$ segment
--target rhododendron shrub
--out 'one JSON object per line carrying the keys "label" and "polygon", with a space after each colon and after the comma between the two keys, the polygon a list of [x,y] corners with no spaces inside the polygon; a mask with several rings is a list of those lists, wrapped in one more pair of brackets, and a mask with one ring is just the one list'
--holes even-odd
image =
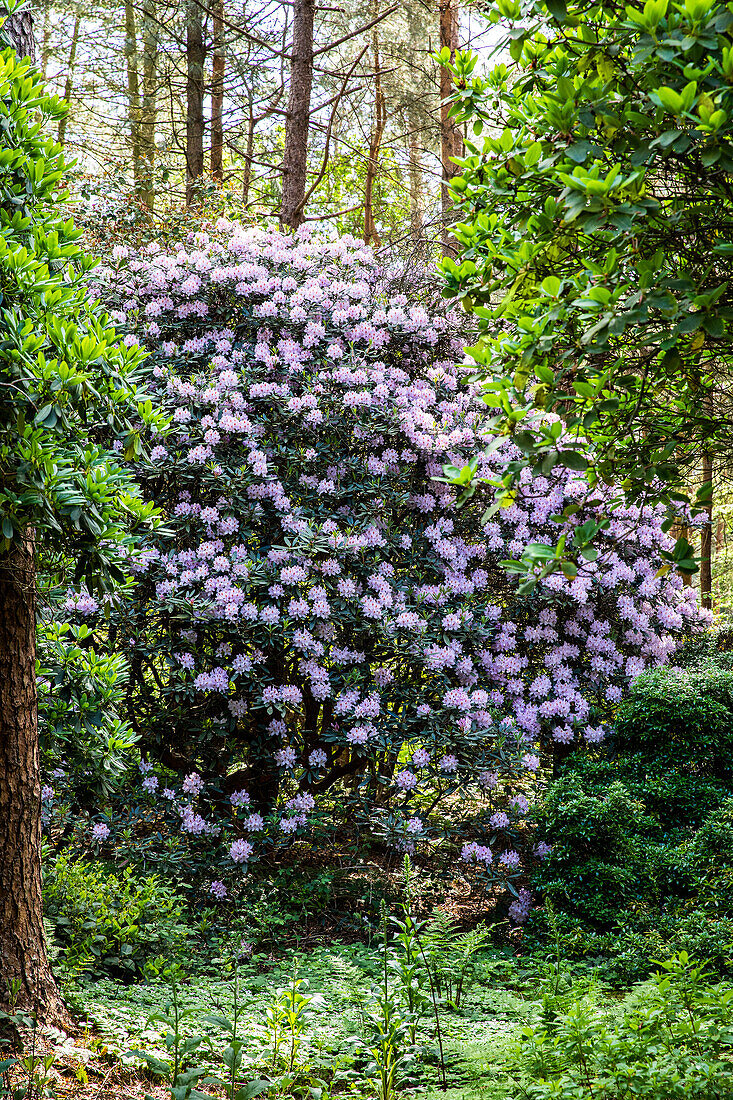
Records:
{"label": "rhododendron shrub", "polygon": [[[141,438],[138,468],[144,490],[165,510],[166,524],[130,564],[137,578],[132,597],[112,612],[114,644],[130,657],[130,719],[151,761],[225,781],[232,820],[220,842],[231,869],[244,867],[268,846],[308,829],[334,790],[348,790],[380,833],[407,850],[447,837],[461,841],[463,859],[490,879],[515,880],[521,875],[528,832],[522,824],[535,774],[554,744],[598,741],[626,683],[647,668],[667,661],[679,639],[700,623],[693,595],[673,573],[657,577],[661,518],[616,510],[597,544],[601,554],[571,579],[553,573],[525,597],[498,563],[604,512],[583,503],[588,486],[569,471],[522,483],[513,504],[481,526],[482,507],[457,508],[454,488],[438,480],[446,462],[460,466],[481,444],[482,407],[454,364],[461,344],[450,320],[395,293],[369,250],[354,240],[264,233],[221,222],[168,253],[151,248],[142,256],[115,249],[102,290],[116,321],[148,348],[146,389],[172,421],[165,439]],[[185,783],[168,800],[186,832],[211,832]],[[520,452],[507,442],[483,457],[484,472],[498,474]],[[97,607],[75,592],[67,608],[93,621]],[[456,794],[471,813],[471,833],[462,836]],[[529,911],[524,892],[513,907],[518,920]]]}

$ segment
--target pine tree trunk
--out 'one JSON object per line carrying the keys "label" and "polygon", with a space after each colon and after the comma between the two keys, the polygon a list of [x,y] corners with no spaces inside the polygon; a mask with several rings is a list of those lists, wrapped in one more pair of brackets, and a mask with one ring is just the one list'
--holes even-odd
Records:
{"label": "pine tree trunk", "polygon": [[19,13],[10,15],[5,21],[2,32],[11,43],[20,58],[28,57],[34,63],[36,58],[36,50],[32,15],[29,8]]}
{"label": "pine tree trunk", "polygon": [[409,145],[409,174],[410,196],[410,230],[413,244],[417,250],[424,249],[424,213],[423,190],[423,175],[417,129],[417,120],[411,111],[408,117],[408,127],[410,132]]}
{"label": "pine tree trunk", "polygon": [[[457,170],[450,158],[463,156],[463,141],[461,133],[449,117],[449,106],[445,101],[452,91],[452,76],[442,65],[440,70],[441,122],[441,152],[442,174],[441,202],[444,227],[442,237],[442,242],[444,255],[456,254],[451,239],[446,227],[449,220],[452,204],[448,187],[448,183]],[[440,24],[440,49],[447,47],[450,51],[452,61],[459,44],[459,17],[458,0],[440,0],[439,6]]]}
{"label": "pine tree trunk", "polygon": [[286,127],[283,163],[283,188],[280,221],[294,229],[304,221],[304,202],[306,190],[307,159],[313,68],[313,44],[315,0],[295,0],[293,11],[293,39],[289,94],[286,112]]}
{"label": "pine tree trunk", "polygon": [[253,102],[253,95],[249,92],[248,99],[248,118],[246,152],[242,183],[242,206],[246,209],[249,199],[249,194],[252,176],[252,167],[254,151],[255,121]]}
{"label": "pine tree trunk", "polygon": [[41,887],[41,812],[35,656],[35,567],[33,538],[29,535],[23,540],[14,540],[10,551],[0,557],[0,999],[7,1001],[8,982],[20,981],[19,1005],[36,1012],[39,1021],[70,1026],[70,1021],[48,963],[43,933]]}
{"label": "pine tree trunk", "polygon": [[42,78],[46,79],[51,46],[50,45],[50,35],[51,23],[49,5],[46,4],[44,10],[44,16],[43,31],[41,47],[41,60],[40,64]]}
{"label": "pine tree trunk", "polygon": [[[700,593],[702,606],[707,609],[712,609],[712,521],[713,501],[711,496],[709,501],[706,505],[706,520],[701,529]],[[703,456],[702,471],[702,477],[703,483],[712,482],[713,470],[711,456],[706,452]]]}
{"label": "pine tree trunk", "polygon": [[186,206],[192,205],[197,200],[197,184],[204,172],[204,117],[203,108],[205,88],[204,66],[205,62],[202,9],[197,0],[188,0],[187,11],[186,46],[186,61],[187,65],[186,86],[187,109],[186,114]]}
{"label": "pine tree trunk", "polygon": [[213,39],[214,43],[212,65],[211,102],[211,174],[214,181],[220,185],[223,181],[223,112],[225,69],[224,36],[223,20],[224,16],[224,7],[223,0],[215,0],[213,19]]}
{"label": "pine tree trunk", "polygon": [[[69,106],[69,109],[73,87],[73,73],[78,45],[81,17],[77,11],[73,27],[63,98]],[[59,122],[58,137],[59,144],[64,145],[68,121],[68,111]]]}
{"label": "pine tree trunk", "polygon": [[125,0],[124,10],[125,14],[125,41],[124,50],[126,62],[128,123],[129,127],[132,158],[133,176],[136,187],[140,181],[140,95],[135,16],[135,12],[132,0]]}
{"label": "pine tree trunk", "polygon": [[143,77],[140,134],[141,187],[140,192],[141,199],[150,210],[154,209],[155,199],[154,174],[156,149],[155,140],[157,113],[157,99],[159,32],[159,25],[156,18],[156,0],[145,0],[141,24],[141,32],[143,52]]}
{"label": "pine tree trunk", "polygon": [[363,236],[365,243],[380,247],[381,241],[375,224],[374,213],[373,193],[379,162],[379,154],[386,121],[386,112],[385,97],[382,90],[378,32],[375,26],[373,33],[374,80],[375,110],[374,126],[371,137],[366,175]]}

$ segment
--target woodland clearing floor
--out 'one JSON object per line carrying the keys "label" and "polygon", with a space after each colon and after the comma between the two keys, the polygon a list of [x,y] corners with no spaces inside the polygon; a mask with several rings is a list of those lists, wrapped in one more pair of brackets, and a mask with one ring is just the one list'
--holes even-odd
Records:
{"label": "woodland clearing floor", "polygon": [[[259,956],[239,968],[240,1036],[245,1042],[243,1080],[267,1077],[277,1083],[268,1096],[301,1096],[317,1081],[328,1083],[330,1095],[356,1097],[374,1095],[357,1053],[360,1036],[366,1035],[370,991],[378,985],[381,970],[379,950],[356,943],[334,943],[297,955],[289,950],[277,958]],[[172,993],[168,982],[157,980],[126,985],[105,977],[66,984],[66,991],[78,1019],[85,1019],[76,1035],[65,1038],[52,1032],[37,1038],[35,1054],[55,1053],[48,1080],[58,1096],[90,1100],[142,1100],[146,1095],[161,1099],[171,1094],[129,1052],[134,1049],[165,1057],[165,1025],[149,1018],[164,1009]],[[522,1025],[535,1015],[538,1003],[518,989],[516,968],[507,952],[487,951],[477,957],[474,977],[458,1008],[440,1005],[440,1024],[448,1087],[447,1093],[441,1090],[436,1028],[432,1005],[422,1014],[418,1036],[420,1055],[416,1089],[406,1089],[404,1094],[464,1100],[472,1097],[500,1100],[508,1095],[508,1071]],[[203,1022],[206,1015],[232,1016],[235,982],[223,973],[223,961],[212,959],[209,972],[183,977],[177,990],[182,1010],[187,1013],[181,1029],[187,1035],[207,1035],[196,1064],[204,1064],[221,1073],[221,1052],[227,1043],[223,1031]],[[266,1014],[279,990],[291,983],[296,969],[306,995],[316,995],[296,1060],[302,1069],[290,1086],[272,1062],[272,1032]],[[221,1090],[201,1085],[203,1091],[217,1093]]]}

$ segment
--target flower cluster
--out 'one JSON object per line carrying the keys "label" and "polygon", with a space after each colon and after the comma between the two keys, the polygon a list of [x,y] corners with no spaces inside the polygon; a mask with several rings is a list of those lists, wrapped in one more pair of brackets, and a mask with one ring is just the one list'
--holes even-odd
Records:
{"label": "flower cluster", "polygon": [[[441,479],[443,464],[460,465],[484,446],[482,406],[455,363],[460,345],[454,321],[394,293],[371,252],[353,238],[330,240],[305,233],[285,237],[221,221],[169,254],[153,246],[140,256],[119,249],[99,289],[117,321],[149,348],[147,391],[171,419],[167,436],[149,439],[141,479],[168,516],[166,525],[129,564],[137,580],[115,636],[140,638],[155,665],[168,670],[150,726],[149,753],[195,741],[198,759],[248,770],[264,793],[244,827],[255,834],[271,815],[281,834],[305,829],[318,802],[310,793],[370,771],[376,756],[398,820],[394,835],[414,841],[441,834],[437,808],[429,821],[414,812],[461,788],[485,810],[483,834],[463,846],[463,858],[501,879],[521,873],[522,816],[548,746],[599,741],[627,683],[647,668],[668,661],[680,638],[702,623],[692,594],[674,573],[658,576],[658,550],[670,546],[658,513],[616,509],[598,544],[600,553],[571,579],[558,572],[542,580],[531,597],[520,596],[498,562],[519,555],[529,541],[554,543],[604,507],[589,500],[587,484],[567,469],[544,478],[524,476],[513,503],[482,524],[482,505],[457,509],[455,490]],[[482,455],[480,473],[495,479],[520,452],[508,441]],[[229,848],[232,861],[246,864],[254,847],[240,838]],[[189,806],[181,827],[194,834],[207,826]],[[196,799],[202,782],[196,772],[184,779],[183,792]],[[88,605],[70,593],[68,606],[89,617]],[[249,805],[240,790],[230,797],[234,808]],[[509,777],[515,798],[503,795]]]}

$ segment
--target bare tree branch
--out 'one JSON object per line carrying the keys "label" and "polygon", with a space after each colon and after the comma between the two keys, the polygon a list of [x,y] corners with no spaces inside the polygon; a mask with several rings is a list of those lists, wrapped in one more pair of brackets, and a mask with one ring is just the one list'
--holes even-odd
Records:
{"label": "bare tree branch", "polygon": [[382,21],[390,15],[399,10],[401,4],[394,4],[394,5],[366,24],[351,32],[339,39],[329,44],[314,51],[313,56],[314,58],[333,49],[351,39],[365,32]]}

